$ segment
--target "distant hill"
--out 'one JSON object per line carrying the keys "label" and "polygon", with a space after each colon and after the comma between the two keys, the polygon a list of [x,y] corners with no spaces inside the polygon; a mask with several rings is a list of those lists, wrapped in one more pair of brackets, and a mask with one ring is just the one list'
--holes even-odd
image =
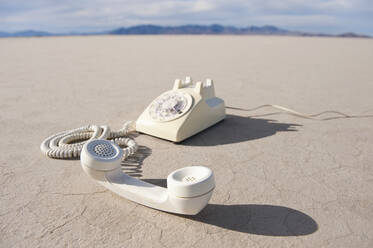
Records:
{"label": "distant hill", "polygon": [[243,28],[239,28],[231,26],[213,25],[208,26],[200,25],[167,26],[144,25],[135,26],[126,28],[120,28],[109,32],[110,34],[121,35],[130,35],[128,34],[136,35],[151,34],[155,35],[162,34],[193,34],[197,35],[204,34],[212,34],[216,35],[221,34],[233,34],[237,35],[252,34],[288,34],[292,32],[286,30],[280,29],[274,26],[264,26],[260,27],[254,26]]}
{"label": "distant hill", "polygon": [[54,34],[46,32],[41,31],[29,30],[23,30],[25,31],[21,31],[13,33],[4,32],[0,32],[0,37],[36,37],[49,36],[53,36]]}
{"label": "distant hill", "polygon": [[1,32],[0,30],[0,37],[8,37],[12,34],[5,32]]}
{"label": "distant hill", "polygon": [[193,25],[171,26],[145,25],[141,25],[129,27],[124,27],[109,31],[104,32],[86,33],[81,33],[77,32],[53,34],[51,33],[41,31],[29,30],[12,33],[4,32],[0,32],[0,37],[31,37],[54,36],[65,36],[88,35],[279,35],[302,36],[311,36],[336,37],[370,38],[370,36],[357,34],[352,32],[335,35],[319,33],[312,33],[296,31],[291,31],[268,25],[264,26],[251,26],[242,28],[231,26],[224,26],[215,24],[213,25]]}

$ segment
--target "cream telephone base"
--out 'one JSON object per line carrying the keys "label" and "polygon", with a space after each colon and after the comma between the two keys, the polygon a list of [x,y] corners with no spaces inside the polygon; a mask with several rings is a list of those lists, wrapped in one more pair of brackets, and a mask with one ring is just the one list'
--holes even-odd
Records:
{"label": "cream telephone base", "polygon": [[176,142],[180,142],[197,133],[217,123],[225,118],[225,105],[223,100],[215,96],[214,84],[212,80],[208,79],[204,82],[198,82],[193,85],[191,77],[186,77],[185,81],[178,79],[175,80],[173,89],[162,94],[153,101],[145,110],[136,121],[136,131],[164,139]]}

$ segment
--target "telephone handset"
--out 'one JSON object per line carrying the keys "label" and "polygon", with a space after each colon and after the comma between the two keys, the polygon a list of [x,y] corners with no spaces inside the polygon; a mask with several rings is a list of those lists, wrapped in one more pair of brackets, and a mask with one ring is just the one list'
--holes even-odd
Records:
{"label": "telephone handset", "polygon": [[176,142],[180,142],[197,133],[217,123],[225,118],[225,106],[223,100],[215,96],[214,84],[212,80],[208,79],[204,82],[198,82],[193,85],[191,77],[186,77],[185,81],[178,79],[175,80],[173,89],[162,94],[153,101],[145,110],[136,121],[136,131],[164,139]]}
{"label": "telephone handset", "polygon": [[192,166],[179,169],[171,173],[167,178],[167,188],[160,187],[134,178],[127,175],[121,170],[121,162],[123,158],[123,151],[116,143],[106,140],[92,140],[85,144],[81,153],[81,164],[84,171],[90,176],[104,186],[119,195],[133,201],[152,208],[174,213],[189,215],[194,215],[201,211],[207,204],[212,195],[215,185],[213,173],[209,168],[201,166]]}

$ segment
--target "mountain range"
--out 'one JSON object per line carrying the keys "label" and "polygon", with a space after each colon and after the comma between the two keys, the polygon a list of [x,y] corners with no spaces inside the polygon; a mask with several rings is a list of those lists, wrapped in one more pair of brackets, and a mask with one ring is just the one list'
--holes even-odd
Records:
{"label": "mountain range", "polygon": [[124,27],[108,31],[86,33],[82,32],[64,33],[54,33],[32,30],[27,30],[13,33],[5,32],[0,32],[0,37],[34,37],[57,36],[67,36],[90,35],[278,35],[301,36],[311,36],[334,37],[347,37],[370,38],[370,36],[353,33],[351,32],[334,35],[321,33],[313,33],[297,31],[292,31],[268,25],[264,26],[250,26],[241,28],[232,26],[224,26],[215,24],[213,25],[193,25],[171,26],[145,25],[140,25],[128,27]]}

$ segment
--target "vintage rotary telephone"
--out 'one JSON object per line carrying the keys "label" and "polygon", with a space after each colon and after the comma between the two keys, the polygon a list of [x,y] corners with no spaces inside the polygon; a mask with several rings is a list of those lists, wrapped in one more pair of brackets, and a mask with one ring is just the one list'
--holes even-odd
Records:
{"label": "vintage rotary telephone", "polygon": [[[189,215],[197,214],[206,206],[212,195],[215,185],[213,173],[210,169],[202,166],[190,166],[172,172],[167,178],[167,189],[133,178],[122,172],[120,164],[122,160],[135,153],[137,149],[137,145],[133,139],[128,137],[128,134],[135,131],[175,142],[179,142],[211,126],[225,118],[225,105],[222,99],[215,97],[214,83],[211,79],[193,84],[191,78],[187,77],[184,81],[177,79],[174,84],[173,89],[162,94],[150,104],[135,122],[126,122],[122,129],[116,132],[111,131],[108,126],[91,125],[59,133],[48,138],[41,143],[41,150],[49,157],[62,159],[80,157],[83,170],[92,178],[107,188],[121,196],[146,206],[164,211]],[[119,145],[127,147],[122,149]]]}
{"label": "vintage rotary telephone", "polygon": [[174,84],[173,89],[162,94],[151,103],[140,116],[136,122],[136,131],[172,141],[179,142],[217,123],[225,118],[225,106],[223,100],[215,96],[214,84],[212,80],[208,79],[204,82],[198,82],[193,85],[190,76],[184,81],[177,79]]}

